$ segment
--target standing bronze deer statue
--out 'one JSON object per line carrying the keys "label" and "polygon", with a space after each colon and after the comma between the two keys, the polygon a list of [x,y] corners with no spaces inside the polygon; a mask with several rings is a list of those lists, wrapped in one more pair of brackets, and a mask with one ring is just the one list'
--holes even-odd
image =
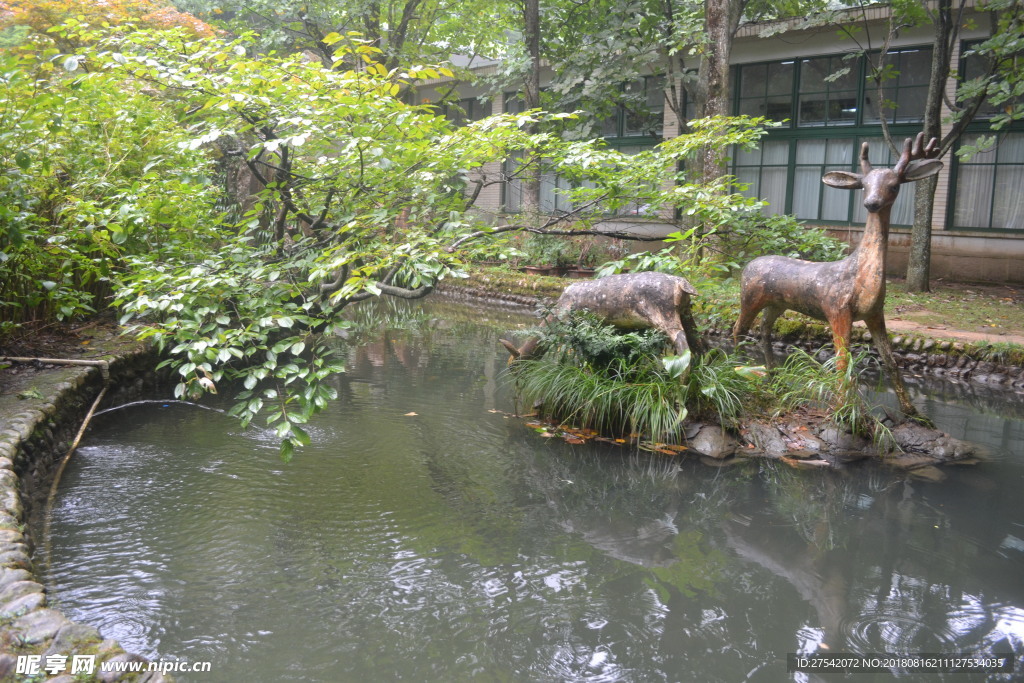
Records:
{"label": "standing bronze deer statue", "polygon": [[754,259],[743,269],[740,315],[733,329],[734,343],[748,330],[756,316],[763,310],[761,334],[766,362],[772,364],[771,333],[775,321],[785,310],[794,310],[828,323],[832,332],[839,371],[845,371],[849,362],[849,342],[853,321],[864,320],[891,380],[902,411],[908,416],[920,417],[911,402],[892,353],[884,318],[886,254],[891,208],[898,195],[900,185],[932,176],[941,170],[943,163],[933,158],[938,150],[936,138],[923,147],[924,133],[919,133],[915,140],[906,139],[900,159],[893,168],[873,169],[868,159],[868,142],[863,144],[860,156],[861,173],[834,170],[823,177],[824,183],[837,189],[864,189],[864,205],[868,214],[861,241],[849,256],[839,261],[819,263],[779,256],[767,256]]}

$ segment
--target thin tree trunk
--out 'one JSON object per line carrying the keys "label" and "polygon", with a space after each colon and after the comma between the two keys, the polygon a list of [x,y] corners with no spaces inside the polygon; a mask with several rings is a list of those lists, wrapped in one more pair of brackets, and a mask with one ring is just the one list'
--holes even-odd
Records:
{"label": "thin tree trunk", "polygon": [[[699,117],[725,116],[730,114],[730,60],[733,41],[746,0],[705,0],[705,28],[707,35],[707,50],[700,64],[697,107]],[[718,145],[709,145],[704,150],[700,160],[700,177],[704,183],[712,183],[727,172],[726,159],[728,150]]]}
{"label": "thin tree trunk", "polygon": [[[952,0],[939,0],[933,17],[934,39],[929,87],[925,106],[923,130],[926,140],[941,138],[941,125],[943,93],[950,73],[952,48],[958,29],[952,15]],[[916,183],[914,201],[914,217],[906,277],[906,285],[909,292],[930,292],[930,266],[933,210],[937,181],[935,176]]]}
{"label": "thin tree trunk", "polygon": [[[540,25],[539,0],[523,0],[524,39],[529,59],[529,65],[524,80],[524,99],[527,110],[540,107]],[[531,151],[527,149],[524,163],[530,164],[528,172],[523,179],[522,210],[525,214],[536,216],[540,213],[541,175],[540,161]]]}
{"label": "thin tree trunk", "polygon": [[932,176],[915,182],[914,207],[914,222],[911,234],[911,240],[906,278],[907,291],[920,292],[930,292],[930,273],[932,216],[937,185],[937,176]]}

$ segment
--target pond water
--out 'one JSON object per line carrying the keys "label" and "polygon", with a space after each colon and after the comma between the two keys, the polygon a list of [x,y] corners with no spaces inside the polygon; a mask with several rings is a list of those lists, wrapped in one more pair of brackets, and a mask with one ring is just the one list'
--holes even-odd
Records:
{"label": "pond water", "polygon": [[[523,319],[438,301],[414,310],[410,321],[379,325],[377,337],[350,350],[350,371],[338,379],[339,400],[311,426],[314,444],[283,465],[272,437],[216,412],[183,405],[143,404],[101,415],[64,475],[48,539],[47,588],[61,609],[148,658],[211,662],[212,672],[176,677],[181,681],[499,680],[506,681],[811,681],[819,677],[786,673],[787,652],[1013,652],[1024,657],[1024,416],[1014,393],[990,403],[930,391],[924,407],[943,430],[990,446],[993,459],[972,467],[949,468],[944,482],[929,482],[868,465],[841,471],[799,471],[765,460],[721,469],[604,444],[572,445],[536,434],[515,417],[497,337]],[[1011,680],[1013,676],[906,674],[900,680]],[[853,676],[857,681],[890,680],[889,674]]]}

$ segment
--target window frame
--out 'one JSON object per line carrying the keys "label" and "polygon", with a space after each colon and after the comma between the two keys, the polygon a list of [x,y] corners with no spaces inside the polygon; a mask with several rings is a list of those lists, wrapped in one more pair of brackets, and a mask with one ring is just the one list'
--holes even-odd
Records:
{"label": "window frame", "polygon": [[[851,162],[847,168],[833,167],[826,161],[819,166],[824,173],[833,170],[859,171],[859,153],[862,141],[883,138],[882,125],[878,121],[865,123],[865,97],[868,90],[868,65],[866,55],[858,57],[849,77],[856,86],[857,115],[851,123],[830,124],[827,115],[823,124],[799,125],[802,71],[805,62],[828,57],[831,65],[842,59],[843,53],[812,55],[733,65],[732,110],[738,116],[742,103],[757,99],[751,96],[741,97],[742,68],[793,63],[790,106],[791,116],[782,127],[769,129],[762,142],[788,142],[784,206],[777,210],[773,207],[772,212],[793,215],[794,199],[797,172],[798,168],[810,168],[816,164],[797,163],[797,148],[800,140],[850,138],[853,142]],[[798,219],[815,225],[855,227],[864,223],[863,219],[858,219],[857,191],[847,191],[850,196],[847,205],[847,219],[803,218]],[[896,140],[914,136],[920,131],[922,120],[894,122],[897,110],[890,110],[888,127],[892,138]],[[763,166],[738,165],[736,153],[730,161],[730,169],[734,176],[738,176],[737,169],[758,168],[758,188],[763,177]],[[916,45],[896,48],[888,52],[889,56],[932,49],[931,45]],[[819,183],[816,213],[819,218],[823,212],[824,183]],[[910,223],[892,223],[895,228],[910,228]],[[768,103],[767,82],[764,89],[764,103]],[[825,92],[827,96],[831,89],[811,93]],[[898,79],[895,94],[898,98]],[[849,92],[845,88],[836,92]]]}

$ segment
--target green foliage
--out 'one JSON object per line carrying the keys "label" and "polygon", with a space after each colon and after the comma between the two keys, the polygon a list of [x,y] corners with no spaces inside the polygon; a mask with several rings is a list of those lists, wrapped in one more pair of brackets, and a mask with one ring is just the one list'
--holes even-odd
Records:
{"label": "green foliage", "polygon": [[211,163],[201,154],[178,146],[187,135],[170,114],[136,89],[125,89],[122,82],[108,73],[81,70],[52,49],[40,44],[37,49],[0,54],[0,321],[15,324],[69,319],[98,309],[98,299],[109,294],[108,281],[124,269],[126,257],[138,253],[161,254],[197,249],[209,234],[207,228],[217,190],[210,178]]}
{"label": "green foliage", "polygon": [[759,380],[758,374],[737,366],[726,353],[715,350],[696,360],[691,355],[661,357],[668,342],[662,333],[652,330],[625,333],[584,313],[552,322],[540,331],[544,355],[537,359],[516,362],[511,369],[520,398],[527,402],[538,401],[546,415],[608,434],[643,434],[656,441],[680,441],[680,426],[690,413],[709,416],[726,424],[733,424],[742,411],[742,399]]}
{"label": "green foliage", "polygon": [[992,342],[984,341],[974,344],[973,353],[984,360],[1007,365],[1020,366],[1024,366],[1024,346],[1010,342]]}
{"label": "green foliage", "polygon": [[712,245],[723,256],[728,255],[736,262],[743,264],[757,257],[767,255],[780,255],[814,261],[836,261],[846,256],[847,244],[828,235],[824,229],[805,225],[792,216],[783,214],[767,216],[751,213],[738,214],[728,228],[717,233],[718,242]]}
{"label": "green foliage", "polygon": [[[991,36],[966,52],[963,57],[980,60],[989,67],[983,74],[961,83],[957,91],[957,100],[966,101],[982,98],[999,110],[990,119],[991,128],[996,131],[1024,118],[1024,39],[1024,5],[1017,0],[989,0],[983,3],[979,3],[980,7],[992,13],[995,26]],[[982,137],[978,144],[962,147],[957,153],[962,158],[968,158],[978,151],[990,147],[995,139]]]}
{"label": "green foliage", "polygon": [[[94,308],[89,283],[113,283],[124,323],[161,345],[179,378],[178,395],[195,395],[237,383],[242,387],[232,412],[247,422],[265,413],[281,437],[285,456],[308,439],[300,426],[333,396],[326,379],[339,370],[319,336],[344,324],[347,306],[381,296],[416,298],[427,295],[442,278],[461,275],[465,244],[522,230],[585,236],[605,216],[642,199],[655,210],[676,209],[694,218],[727,217],[744,199],[692,184],[662,192],[664,178],[678,173],[679,159],[697,154],[708,143],[750,146],[762,135],[764,121],[756,119],[711,119],[652,151],[630,156],[562,135],[568,115],[533,112],[491,117],[456,129],[433,108],[408,104],[403,94],[419,82],[452,73],[440,66],[390,67],[386,51],[357,34],[326,33],[317,40],[329,49],[328,67],[303,55],[258,54],[256,38],[198,40],[180,31],[101,31],[73,22],[56,32],[77,48],[73,55],[41,50],[4,70],[5,101],[19,104],[4,110],[3,183],[3,266],[22,287],[3,299],[24,308],[27,282],[63,316]],[[468,211],[475,170],[527,149],[573,186],[565,193],[579,209],[538,227],[514,224],[482,229]],[[252,195],[220,199],[217,176],[233,164],[246,169],[259,189]],[[584,253],[574,245],[563,256],[579,260]],[[577,221],[569,231],[558,227],[569,218]]]}
{"label": "green foliage", "polygon": [[505,30],[513,28],[515,15],[507,7],[489,0],[461,0],[457,3],[440,0],[348,0],[342,3],[325,0],[315,0],[299,3],[284,3],[271,0],[176,0],[175,5],[237,36],[252,31],[258,32],[257,47],[261,52],[278,51],[290,53],[308,51],[328,63],[334,58],[332,46],[322,40],[332,33],[358,32],[384,51],[382,60],[390,68],[446,59],[452,54],[497,56],[497,51],[507,40]]}

